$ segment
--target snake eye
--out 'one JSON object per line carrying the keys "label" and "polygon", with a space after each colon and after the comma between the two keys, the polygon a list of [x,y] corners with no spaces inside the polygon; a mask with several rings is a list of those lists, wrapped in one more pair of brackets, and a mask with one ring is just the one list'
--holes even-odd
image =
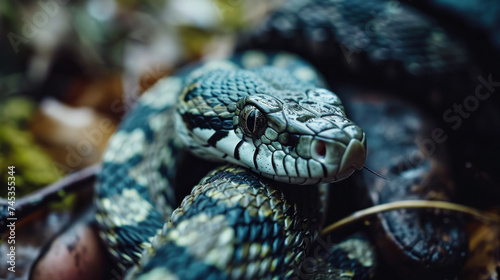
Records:
{"label": "snake eye", "polygon": [[255,107],[251,105],[246,105],[243,109],[240,114],[240,123],[243,130],[247,135],[254,138],[259,137],[263,134],[267,126],[267,121],[264,115],[260,110]]}

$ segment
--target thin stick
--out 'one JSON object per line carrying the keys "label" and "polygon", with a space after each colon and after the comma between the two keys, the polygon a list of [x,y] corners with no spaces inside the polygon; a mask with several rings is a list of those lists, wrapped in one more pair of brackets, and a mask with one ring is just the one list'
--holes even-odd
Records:
{"label": "thin stick", "polygon": [[[83,186],[95,179],[96,175],[100,169],[100,164],[96,164],[85,168],[69,175],[50,185],[16,200],[15,206],[16,212],[16,216],[18,219],[27,215],[33,212],[41,206],[51,201],[60,199],[60,192],[68,193],[79,189]],[[6,199],[0,198],[0,207],[8,207],[8,202]]]}
{"label": "thin stick", "polygon": [[474,208],[458,204],[445,201],[414,200],[408,200],[406,201],[400,201],[377,205],[355,212],[349,216],[338,221],[328,226],[322,230],[321,235],[325,235],[349,224],[355,223],[382,212],[400,209],[407,209],[430,208],[448,210],[458,212],[470,215],[479,220],[486,223],[500,224],[500,216],[496,214],[482,211]]}

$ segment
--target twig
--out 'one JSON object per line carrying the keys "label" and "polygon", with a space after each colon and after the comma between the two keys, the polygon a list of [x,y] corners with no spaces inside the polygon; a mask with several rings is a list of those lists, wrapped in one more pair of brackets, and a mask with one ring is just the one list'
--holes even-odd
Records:
{"label": "twig", "polygon": [[[94,180],[101,167],[99,163],[85,168],[69,175],[54,183],[19,199],[15,201],[16,218],[20,219],[35,211],[40,207],[47,204],[47,203],[61,198],[61,192],[68,193],[78,190],[90,182]],[[9,206],[7,199],[0,198],[0,208],[5,208]]]}
{"label": "twig", "polygon": [[413,200],[409,200],[405,201],[400,201],[377,205],[356,212],[326,227],[322,230],[321,235],[326,235],[340,228],[353,223],[358,222],[377,214],[393,210],[402,209],[407,209],[430,208],[454,211],[467,214],[485,223],[489,223],[500,224],[500,216],[496,214],[479,210],[474,208],[458,204],[445,201],[414,200]]}

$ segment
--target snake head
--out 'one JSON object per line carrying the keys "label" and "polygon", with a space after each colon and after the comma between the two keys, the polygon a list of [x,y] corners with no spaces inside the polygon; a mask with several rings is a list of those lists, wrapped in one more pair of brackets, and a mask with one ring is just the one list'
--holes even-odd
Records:
{"label": "snake head", "polygon": [[284,94],[280,98],[270,95],[253,95],[244,97],[238,101],[233,119],[236,133],[245,142],[240,142],[239,153],[239,161],[260,172],[263,176],[287,183],[304,184],[339,181],[346,178],[356,170],[363,167],[366,156],[366,144],[364,132],[355,124],[346,117],[340,99],[332,92],[322,89],[314,89],[298,97],[292,93],[286,98]]}
{"label": "snake head", "polygon": [[176,124],[185,124],[178,130],[185,143],[192,152],[207,159],[227,161],[249,168],[265,177],[282,182],[296,184],[310,184],[339,181],[351,175],[354,171],[363,167],[366,156],[365,134],[358,126],[347,118],[339,98],[333,92],[316,87],[313,83],[305,83],[289,74],[290,72],[275,68],[262,68],[254,70],[225,70],[207,71],[186,89],[181,98],[181,105],[178,110],[180,119]]}

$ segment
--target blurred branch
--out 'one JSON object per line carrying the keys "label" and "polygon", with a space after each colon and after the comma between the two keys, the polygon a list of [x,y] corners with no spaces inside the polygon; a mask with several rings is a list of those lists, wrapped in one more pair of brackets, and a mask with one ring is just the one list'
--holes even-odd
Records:
{"label": "blurred branch", "polygon": [[[69,193],[80,190],[85,187],[95,180],[96,177],[101,168],[100,164],[96,164],[85,168],[79,171],[65,177],[55,183],[30,194],[15,201],[14,205],[16,218],[19,220],[40,208],[50,202],[59,200]],[[7,200],[3,198],[0,198],[0,209],[6,209],[2,211],[3,215],[7,215],[8,211],[6,211],[7,207],[10,206]],[[6,217],[2,217],[0,224],[7,223]],[[7,228],[2,225],[0,232],[1,234]]]}

